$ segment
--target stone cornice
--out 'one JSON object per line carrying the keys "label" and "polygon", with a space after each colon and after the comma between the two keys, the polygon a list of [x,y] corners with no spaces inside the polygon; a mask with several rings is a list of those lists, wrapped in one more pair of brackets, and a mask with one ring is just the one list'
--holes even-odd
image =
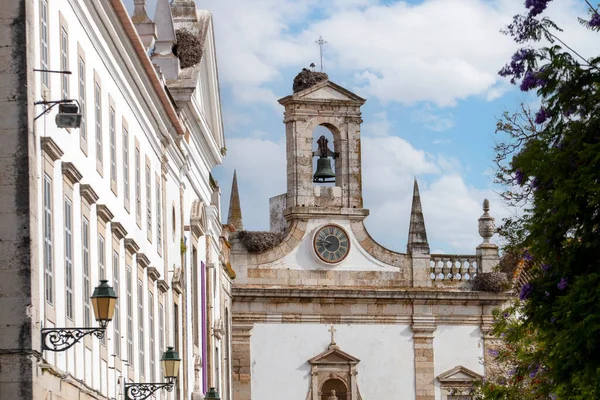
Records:
{"label": "stone cornice", "polygon": [[354,301],[369,301],[369,299],[386,299],[392,302],[400,301],[405,302],[422,301],[426,300],[430,304],[459,304],[466,305],[501,304],[513,298],[510,293],[498,293],[467,291],[438,291],[408,287],[388,288],[384,289],[370,288],[347,288],[341,289],[301,287],[275,288],[260,285],[244,286],[234,284],[232,290],[233,296],[236,302],[254,301],[258,298],[270,299],[275,298],[279,299],[284,298],[296,299],[301,298],[312,298],[316,300],[321,298],[336,299],[350,299]]}
{"label": "stone cornice", "polygon": [[123,239],[126,237],[128,232],[126,230],[120,222],[116,222],[115,221],[111,222],[111,230],[113,234],[117,237],[118,240]]}
{"label": "stone cornice", "polygon": [[[137,253],[140,249],[139,245],[138,245],[134,239],[130,238],[125,238],[124,243],[125,250],[132,254],[133,254]],[[123,227],[123,231],[125,231],[125,235],[128,233],[126,232]]]}
{"label": "stone cornice", "polygon": [[114,217],[114,216],[107,206],[103,204],[97,204],[96,209],[98,218],[100,218],[104,224],[105,224],[111,221]]}
{"label": "stone cornice", "polygon": [[165,293],[169,290],[169,286],[167,282],[163,279],[159,280],[158,279],[157,285],[158,289],[163,293]]}
{"label": "stone cornice", "polygon": [[71,184],[73,184],[77,183],[82,179],[82,175],[79,170],[75,167],[73,163],[69,162],[63,162],[62,165],[62,172],[63,174]]}
{"label": "stone cornice", "polygon": [[91,185],[87,184],[80,184],[80,194],[83,199],[90,205],[94,204],[98,201],[99,197],[96,192],[92,189]]}
{"label": "stone cornice", "polygon": [[150,261],[148,257],[143,253],[137,253],[136,256],[137,263],[143,268],[145,269],[149,267],[150,267]]}
{"label": "stone cornice", "polygon": [[41,138],[41,147],[42,151],[48,155],[53,162],[61,158],[64,154],[60,148],[52,138],[46,136]]}
{"label": "stone cornice", "polygon": [[[153,267],[149,266],[151,267],[147,267],[147,271],[148,277],[149,278],[153,281],[157,281],[162,282],[160,281],[159,280],[160,276],[160,272],[156,269],[158,268]],[[141,253],[137,255],[139,259],[139,257]]]}

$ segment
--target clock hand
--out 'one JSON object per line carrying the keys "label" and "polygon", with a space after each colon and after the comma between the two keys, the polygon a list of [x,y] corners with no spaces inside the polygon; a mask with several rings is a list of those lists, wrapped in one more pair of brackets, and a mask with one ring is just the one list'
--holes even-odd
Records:
{"label": "clock hand", "polygon": [[331,242],[330,242],[326,240],[321,240],[317,241],[317,244],[320,244],[331,245]]}

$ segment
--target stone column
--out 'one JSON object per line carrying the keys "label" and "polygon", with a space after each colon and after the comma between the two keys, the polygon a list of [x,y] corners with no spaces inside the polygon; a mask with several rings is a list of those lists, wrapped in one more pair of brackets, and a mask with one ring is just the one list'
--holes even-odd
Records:
{"label": "stone column", "polygon": [[[413,325],[412,323],[415,367],[415,378],[416,400],[435,400],[434,382],[435,378],[434,373],[434,363],[433,334],[436,329],[435,318],[431,315],[419,315],[415,314],[413,317]],[[430,308],[430,306],[419,306],[415,305],[415,307],[425,307]]]}
{"label": "stone column", "polygon": [[232,352],[233,398],[236,400],[251,400],[251,362],[250,341],[253,324],[239,324],[234,322],[232,326]]}

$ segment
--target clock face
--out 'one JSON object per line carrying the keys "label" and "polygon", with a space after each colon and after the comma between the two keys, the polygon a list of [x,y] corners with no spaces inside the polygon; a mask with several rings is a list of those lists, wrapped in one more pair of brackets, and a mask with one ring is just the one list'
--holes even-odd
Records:
{"label": "clock face", "polygon": [[349,239],[345,231],[341,228],[335,225],[328,225],[319,229],[314,236],[314,248],[316,253],[321,260],[328,263],[337,263],[343,260],[347,255],[349,251],[350,245]]}

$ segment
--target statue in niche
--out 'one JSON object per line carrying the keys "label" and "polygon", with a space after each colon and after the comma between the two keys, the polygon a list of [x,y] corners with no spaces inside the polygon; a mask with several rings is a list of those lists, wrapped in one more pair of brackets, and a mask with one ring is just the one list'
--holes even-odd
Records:
{"label": "statue in niche", "polygon": [[327,400],[338,400],[340,399],[336,396],[336,392],[335,390],[331,390],[330,395]]}

